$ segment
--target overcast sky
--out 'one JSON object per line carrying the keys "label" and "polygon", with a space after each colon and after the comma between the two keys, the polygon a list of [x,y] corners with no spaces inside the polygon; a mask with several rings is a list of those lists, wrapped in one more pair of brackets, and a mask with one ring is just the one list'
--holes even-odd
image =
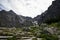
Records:
{"label": "overcast sky", "polygon": [[[9,10],[13,10],[14,11],[19,15],[27,16],[34,17],[38,15],[39,15],[46,10],[47,10],[47,9],[51,4],[53,0],[0,0],[0,9],[3,8],[1,9]],[[1,6],[2,6],[2,7],[1,8]]]}

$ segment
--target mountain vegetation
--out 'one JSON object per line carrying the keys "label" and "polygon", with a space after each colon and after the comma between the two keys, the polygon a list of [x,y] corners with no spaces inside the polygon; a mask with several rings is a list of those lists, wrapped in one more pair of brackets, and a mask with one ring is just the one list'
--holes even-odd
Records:
{"label": "mountain vegetation", "polygon": [[[60,0],[56,0],[51,3],[53,4],[49,6],[47,10],[40,15],[38,15],[38,16],[34,18],[22,16],[23,15],[18,15],[11,10],[10,11],[6,11],[4,10],[0,11],[0,27],[8,27],[4,29],[2,28],[1,30],[3,31],[0,32],[0,36],[1,34],[4,35],[11,35],[21,37],[31,37],[42,38],[42,40],[59,40],[60,36],[59,38],[60,32]],[[9,27],[13,28],[11,29],[7,28]],[[34,38],[33,40],[35,40]],[[13,34],[10,34],[11,33]],[[16,38],[16,37],[15,36],[15,38]]]}

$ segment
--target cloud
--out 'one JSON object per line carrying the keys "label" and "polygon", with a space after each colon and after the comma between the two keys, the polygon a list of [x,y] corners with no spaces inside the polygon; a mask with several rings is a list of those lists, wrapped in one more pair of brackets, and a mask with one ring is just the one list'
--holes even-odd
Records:
{"label": "cloud", "polygon": [[8,10],[12,9],[10,5],[8,0],[0,0],[0,8],[5,9],[3,10]]}
{"label": "cloud", "polygon": [[47,10],[47,9],[49,6],[49,4],[50,6],[53,0],[0,0],[0,4],[1,4],[7,9],[5,10],[10,10],[11,9],[17,13],[17,14],[27,16],[34,17],[38,15],[39,15],[46,10]]}

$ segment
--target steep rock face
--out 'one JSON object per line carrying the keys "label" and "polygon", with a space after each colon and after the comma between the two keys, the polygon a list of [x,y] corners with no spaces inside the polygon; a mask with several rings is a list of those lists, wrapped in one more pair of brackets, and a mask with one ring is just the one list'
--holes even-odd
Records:
{"label": "steep rock face", "polygon": [[0,10],[0,27],[27,27],[28,25],[28,27],[33,25],[32,20],[32,18],[30,17],[25,17],[21,15],[18,15],[11,10],[9,11],[2,10],[1,12]]}
{"label": "steep rock face", "polygon": [[52,5],[47,9],[49,10],[47,10],[39,16],[38,22],[41,24],[42,23],[49,23],[56,22],[60,21],[60,0],[56,0],[52,2]]}
{"label": "steep rock face", "polygon": [[[52,4],[48,9],[46,15],[45,13],[45,18],[48,18],[46,19],[47,21],[46,22],[55,22],[60,21],[60,0],[55,0],[55,2],[54,0]],[[48,21],[48,20],[49,20],[50,21]]]}
{"label": "steep rock face", "polygon": [[3,10],[1,11],[0,12],[0,27],[21,27],[21,23],[18,21],[20,20],[19,16],[16,15],[12,10],[8,11]]}

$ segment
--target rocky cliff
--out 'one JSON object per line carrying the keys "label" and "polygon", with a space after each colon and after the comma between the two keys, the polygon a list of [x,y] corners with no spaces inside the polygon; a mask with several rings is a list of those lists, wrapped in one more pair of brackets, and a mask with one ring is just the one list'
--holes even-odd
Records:
{"label": "rocky cliff", "polygon": [[[27,26],[31,26],[32,21],[28,21],[29,18],[23,17],[25,16],[18,15],[11,10],[9,11],[2,10],[1,12],[0,10],[0,27],[23,27],[29,25]],[[31,24],[28,24],[29,23]]]}
{"label": "rocky cliff", "polygon": [[8,11],[3,10],[1,11],[0,12],[0,27],[16,27],[21,26],[21,24],[19,20],[19,16],[16,15],[12,10]]}
{"label": "rocky cliff", "polygon": [[60,0],[56,0],[52,2],[52,6],[51,4],[49,8],[48,6],[48,9],[43,13],[39,16],[38,16],[34,19],[38,18],[38,22],[39,24],[44,23],[48,23],[49,24],[53,22],[57,22],[60,21]]}

